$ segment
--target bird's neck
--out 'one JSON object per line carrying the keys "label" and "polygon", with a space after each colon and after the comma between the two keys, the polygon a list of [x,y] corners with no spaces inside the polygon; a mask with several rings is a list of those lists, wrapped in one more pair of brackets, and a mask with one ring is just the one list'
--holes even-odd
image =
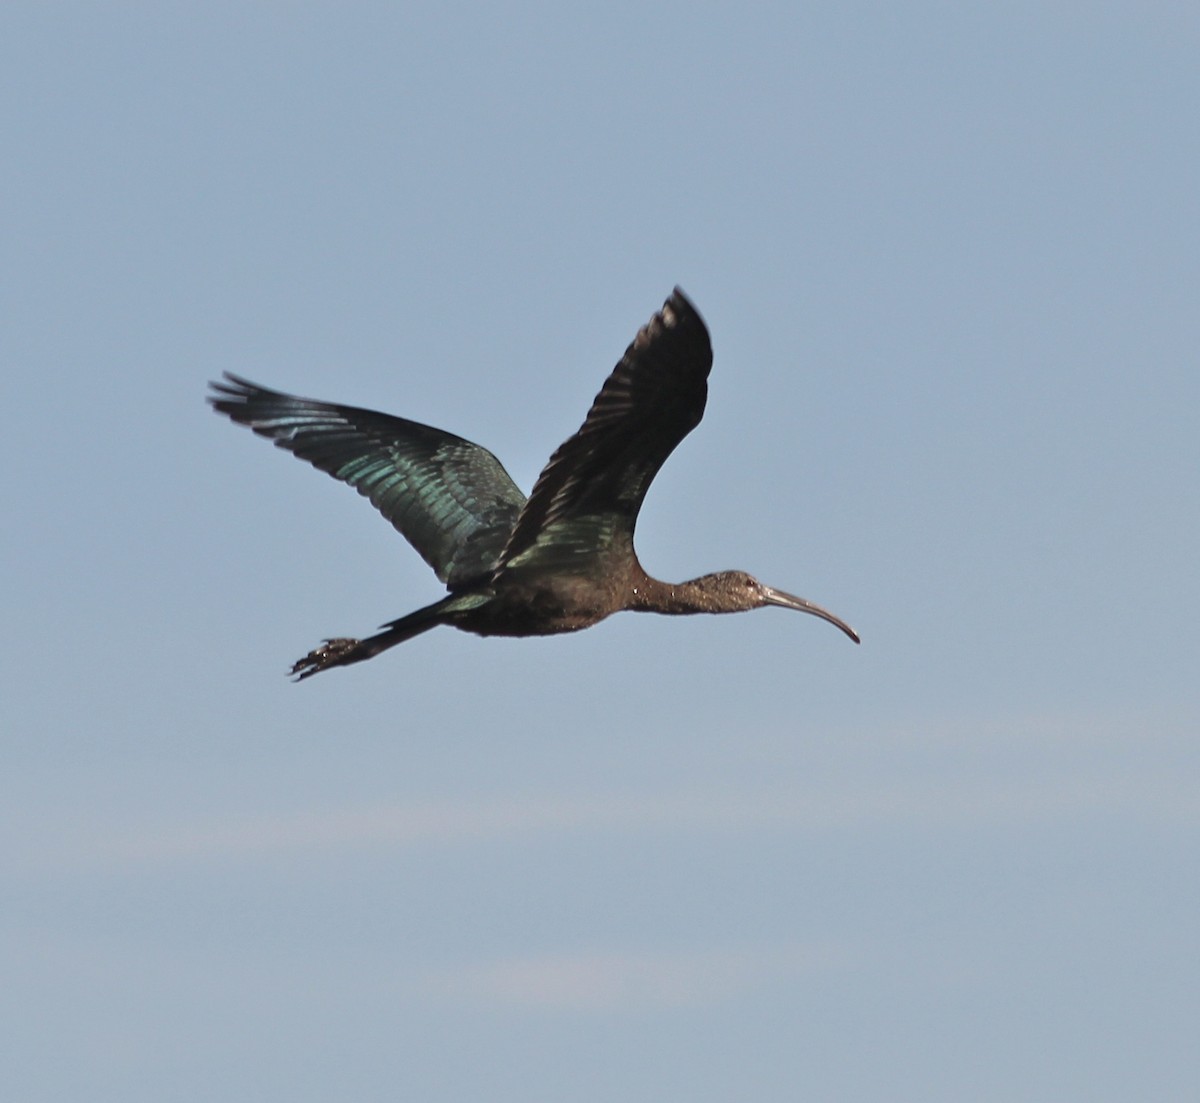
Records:
{"label": "bird's neck", "polygon": [[692,580],[676,583],[668,583],[653,578],[640,571],[640,577],[633,582],[628,610],[643,611],[671,615],[683,615],[705,612],[704,590],[699,586],[699,580]]}

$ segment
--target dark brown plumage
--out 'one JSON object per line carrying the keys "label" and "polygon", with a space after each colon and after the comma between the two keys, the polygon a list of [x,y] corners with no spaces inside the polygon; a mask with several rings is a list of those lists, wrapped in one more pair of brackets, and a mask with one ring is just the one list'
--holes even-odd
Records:
{"label": "dark brown plumage", "polygon": [[721,572],[674,585],[657,581],[643,571],[632,545],[636,519],[650,483],[676,445],[699,423],[704,412],[712,354],[708,331],[699,315],[678,287],[657,314],[642,328],[598,394],[580,430],[556,449],[526,500],[494,455],[476,444],[425,425],[358,408],[313,401],[270,390],[228,373],[209,398],[215,409],[358,490],[408,539],[450,590],[448,597],[387,624],[368,639],[330,639],[293,665],[291,672],[301,680],[329,667],[359,662],[442,623],[485,636],[544,635],[583,629],[622,609],[670,614],[736,612],[772,605],[803,611],[829,621],[858,643],[858,636],[848,625],[818,605],[763,585],[743,571]]}

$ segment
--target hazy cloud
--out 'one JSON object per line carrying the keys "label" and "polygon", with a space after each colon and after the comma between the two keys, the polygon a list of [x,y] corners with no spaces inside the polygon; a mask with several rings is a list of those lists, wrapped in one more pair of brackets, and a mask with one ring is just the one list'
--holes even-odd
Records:
{"label": "hazy cloud", "polygon": [[757,987],[837,965],[846,955],[833,947],[785,946],[758,950],[712,950],[687,953],[592,952],[511,958],[451,971],[431,978],[431,988],[445,996],[543,1009],[602,1010],[710,1004],[742,994]]}
{"label": "hazy cloud", "polygon": [[[705,783],[658,791],[549,793],[460,798],[286,814],[229,815],[214,822],[186,825],[177,823],[40,825],[37,832],[12,831],[0,865],[12,871],[121,866],[228,859],[251,860],[290,851],[335,852],[349,849],[439,847],[571,833],[657,835],[705,833],[830,831],[882,825],[967,828],[1033,824],[1066,817],[1117,815],[1193,823],[1200,819],[1200,796],[1187,771],[1168,772],[1159,755],[1156,769],[1140,769],[1141,755],[1131,749],[1128,769],[1116,769],[1111,754],[1098,758],[1092,752],[1115,734],[1074,724],[1045,722],[1024,724],[1019,731],[978,733],[972,745],[966,732],[895,732],[886,748],[889,762],[898,762],[897,745],[958,744],[958,756],[904,777],[866,768],[884,753],[882,738],[863,736],[862,773],[830,772],[799,780],[793,767],[773,772],[771,784]],[[1015,737],[1032,741],[1026,776],[995,776],[986,753],[976,754],[975,747]],[[1142,735],[1125,729],[1126,745],[1133,749]]]}

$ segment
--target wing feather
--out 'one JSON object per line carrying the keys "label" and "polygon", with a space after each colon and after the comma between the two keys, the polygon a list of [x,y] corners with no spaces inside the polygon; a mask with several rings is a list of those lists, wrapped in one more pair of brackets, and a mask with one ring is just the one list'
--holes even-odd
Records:
{"label": "wing feather", "polygon": [[584,559],[599,550],[572,529],[602,531],[610,541],[631,542],[636,519],[650,483],[674,448],[703,418],[712,353],[709,335],[702,318],[678,287],[637,335],[599,392],[581,428],[557,449],[542,471],[500,558],[499,570],[544,564],[558,566],[573,555]]}
{"label": "wing feather", "polygon": [[390,521],[452,590],[492,573],[526,499],[494,455],[480,446],[449,433],[419,423],[355,407],[325,403],[278,392],[226,372],[225,382],[213,383],[209,400],[216,410],[358,490]]}

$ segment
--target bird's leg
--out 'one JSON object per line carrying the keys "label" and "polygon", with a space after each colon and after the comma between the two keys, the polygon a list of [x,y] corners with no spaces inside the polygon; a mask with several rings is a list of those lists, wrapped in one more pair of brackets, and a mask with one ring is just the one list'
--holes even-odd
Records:
{"label": "bird's leg", "polygon": [[341,665],[347,665],[370,657],[376,652],[363,646],[364,641],[350,638],[326,639],[321,646],[313,650],[293,665],[290,672],[299,681],[328,668]]}
{"label": "bird's leg", "polygon": [[383,626],[380,632],[364,639],[342,638],[326,639],[323,644],[295,663],[290,672],[299,681],[328,668],[356,663],[370,658],[444,622],[446,607],[453,605],[469,609],[487,599],[469,593],[465,596],[452,594],[431,605],[418,610]]}

